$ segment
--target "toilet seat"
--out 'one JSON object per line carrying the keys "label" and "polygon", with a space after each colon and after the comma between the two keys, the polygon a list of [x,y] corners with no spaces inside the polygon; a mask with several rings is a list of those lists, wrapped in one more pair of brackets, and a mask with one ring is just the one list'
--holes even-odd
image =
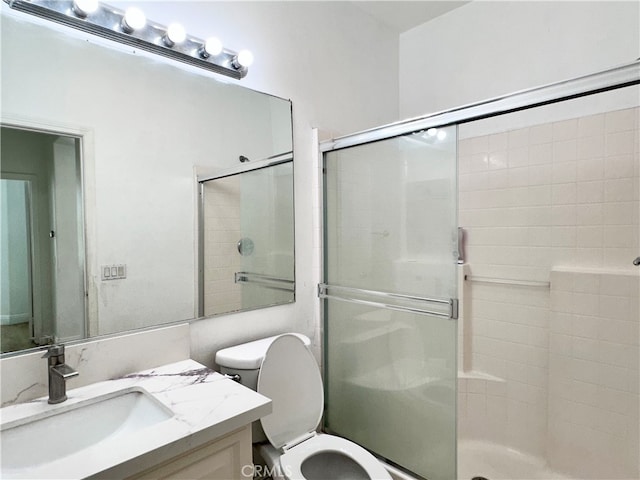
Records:
{"label": "toilet seat", "polygon": [[345,439],[331,435],[325,434],[319,434],[286,451],[280,458],[280,466],[283,472],[287,473],[289,479],[303,479],[305,478],[302,472],[302,466],[305,460],[315,455],[326,452],[337,452],[351,459],[363,469],[372,480],[391,480],[392,477],[379,461],[370,453],[362,447]]}
{"label": "toilet seat", "polygon": [[391,480],[389,473],[373,455],[358,445],[343,438],[325,434],[316,434],[316,429],[320,422],[323,411],[324,395],[322,381],[317,363],[311,352],[298,337],[285,333],[274,340],[265,353],[258,376],[257,391],[261,394],[272,399],[273,412],[260,420],[266,436],[273,447],[283,452],[279,459],[279,465],[282,472],[288,479],[305,479],[302,470],[304,461],[320,454],[335,452],[351,460],[365,472],[370,479],[377,479]]}
{"label": "toilet seat", "polygon": [[311,352],[297,336],[285,334],[276,338],[266,350],[258,376],[257,392],[272,400],[272,413],[260,419],[266,436],[274,447],[287,449],[289,445],[294,445],[303,439],[313,435],[322,417],[324,397],[322,382],[318,366]]}

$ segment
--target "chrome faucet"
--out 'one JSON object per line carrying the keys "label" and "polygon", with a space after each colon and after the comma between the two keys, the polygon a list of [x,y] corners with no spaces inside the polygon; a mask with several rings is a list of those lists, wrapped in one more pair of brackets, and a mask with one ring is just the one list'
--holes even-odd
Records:
{"label": "chrome faucet", "polygon": [[66,379],[80,375],[77,371],[65,364],[65,349],[64,345],[51,345],[48,350],[42,358],[48,358],[48,383],[49,395],[48,404],[55,404],[63,402],[67,399],[66,390]]}

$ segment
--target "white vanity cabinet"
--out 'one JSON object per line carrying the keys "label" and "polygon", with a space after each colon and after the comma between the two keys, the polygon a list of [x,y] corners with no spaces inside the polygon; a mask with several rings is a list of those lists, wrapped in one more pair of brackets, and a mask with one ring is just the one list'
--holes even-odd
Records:
{"label": "white vanity cabinet", "polygon": [[204,479],[211,480],[218,480],[244,479],[251,478],[253,473],[252,464],[251,426],[248,425],[221,438],[205,444],[136,475],[129,477],[129,480],[191,479],[196,480]]}
{"label": "white vanity cabinet", "polygon": [[[103,480],[124,479],[246,479],[253,475],[251,423],[271,413],[271,400],[192,360],[186,360],[67,391],[68,400],[60,404],[49,405],[46,397],[0,409],[0,444],[0,478],[29,480],[54,478]],[[53,422],[59,428],[47,427]]]}

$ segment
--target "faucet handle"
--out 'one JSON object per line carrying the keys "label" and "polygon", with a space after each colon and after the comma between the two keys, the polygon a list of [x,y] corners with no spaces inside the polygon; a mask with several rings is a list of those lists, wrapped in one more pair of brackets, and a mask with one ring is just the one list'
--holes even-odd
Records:
{"label": "faucet handle", "polygon": [[62,355],[64,355],[65,350],[65,346],[63,345],[52,345],[48,348],[47,352],[40,358],[45,358],[58,357]]}
{"label": "faucet handle", "polygon": [[66,380],[66,379],[74,377],[80,375],[77,371],[65,364],[61,364],[56,366],[51,369],[53,373],[61,377]]}

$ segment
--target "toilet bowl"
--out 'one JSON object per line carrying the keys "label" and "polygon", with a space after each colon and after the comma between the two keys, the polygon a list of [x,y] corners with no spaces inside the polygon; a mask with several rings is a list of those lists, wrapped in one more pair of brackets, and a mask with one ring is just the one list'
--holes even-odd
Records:
{"label": "toilet bowl", "polygon": [[216,361],[222,368],[223,373],[238,374],[243,378],[253,378],[246,369],[233,367],[255,365],[255,361],[247,361],[247,352],[254,356],[262,353],[262,359],[258,373],[256,386],[246,385],[272,400],[272,413],[259,420],[269,444],[261,444],[258,448],[274,478],[318,480],[334,479],[391,479],[389,473],[375,457],[363,448],[343,438],[316,432],[323,413],[324,394],[319,370],[314,357],[305,344],[304,337],[296,334],[285,334],[260,341],[257,347],[254,342],[222,350],[216,356]]}
{"label": "toilet bowl", "polygon": [[363,448],[343,438],[325,434],[316,435],[282,454],[269,444],[262,444],[258,449],[268,466],[272,468],[273,478],[316,480],[339,479],[359,480],[382,479],[390,479],[389,473],[376,458]]}

